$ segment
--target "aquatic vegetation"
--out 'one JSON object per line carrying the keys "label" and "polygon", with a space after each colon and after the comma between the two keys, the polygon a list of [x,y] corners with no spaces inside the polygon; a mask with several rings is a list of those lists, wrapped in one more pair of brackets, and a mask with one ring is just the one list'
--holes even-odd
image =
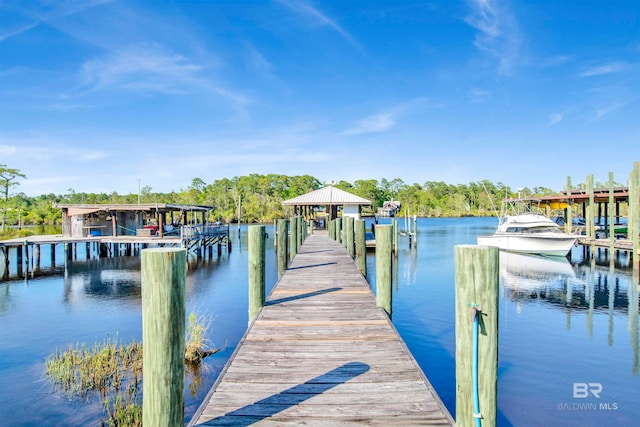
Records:
{"label": "aquatic vegetation", "polygon": [[[127,344],[120,342],[117,335],[113,338],[109,337],[88,347],[85,343],[69,345],[63,350],[58,350],[46,360],[46,377],[53,386],[54,391],[60,392],[67,398],[88,401],[97,396],[102,400],[105,416],[102,425],[115,426],[142,426],[141,396],[143,377],[143,347],[140,341],[133,341]],[[206,337],[213,318],[191,312],[188,318],[185,352],[185,375],[191,376],[190,391],[194,395],[201,382],[197,377],[200,371],[199,364],[207,356],[220,350],[208,348],[210,342]]]}
{"label": "aquatic vegetation", "polygon": [[210,342],[206,337],[206,333],[210,327],[213,320],[210,316],[201,315],[197,315],[193,312],[191,312],[188,317],[186,332],[185,355],[185,361],[189,363],[197,364],[206,357],[219,351],[219,349],[211,349]]}

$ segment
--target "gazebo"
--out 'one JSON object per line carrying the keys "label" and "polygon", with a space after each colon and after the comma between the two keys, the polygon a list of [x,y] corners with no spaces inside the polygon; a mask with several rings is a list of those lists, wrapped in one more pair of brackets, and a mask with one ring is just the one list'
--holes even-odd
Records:
{"label": "gazebo", "polygon": [[360,220],[361,206],[371,206],[372,202],[369,200],[329,185],[317,190],[302,195],[282,202],[283,206],[287,207],[292,207],[296,213],[300,214],[309,219],[317,217],[316,211],[320,210],[324,207],[324,214],[319,216],[324,216],[328,221],[338,217],[338,208],[342,205],[342,217],[349,216]]}

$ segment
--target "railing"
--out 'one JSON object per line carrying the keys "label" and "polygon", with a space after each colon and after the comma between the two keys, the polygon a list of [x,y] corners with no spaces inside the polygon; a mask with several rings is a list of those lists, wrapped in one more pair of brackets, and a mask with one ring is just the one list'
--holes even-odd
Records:
{"label": "railing", "polygon": [[195,225],[181,226],[181,240],[200,239],[213,238],[218,237],[225,236],[229,234],[229,226],[222,224],[212,224],[210,225],[199,224]]}

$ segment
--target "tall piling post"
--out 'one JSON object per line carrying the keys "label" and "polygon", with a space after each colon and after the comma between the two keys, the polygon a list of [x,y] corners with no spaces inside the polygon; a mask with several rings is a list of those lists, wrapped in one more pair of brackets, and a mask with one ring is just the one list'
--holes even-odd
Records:
{"label": "tall piling post", "polygon": [[143,250],[141,256],[142,307],[143,361],[144,371],[143,400],[143,424],[151,426],[184,426],[184,366],[185,344],[185,291],[187,258],[185,248],[153,248]]}
{"label": "tall piling post", "polygon": [[366,238],[365,236],[366,224],[364,220],[356,220],[354,225],[355,233],[355,251],[356,265],[358,269],[362,274],[366,276],[367,272],[366,259]]}
{"label": "tall piling post", "polygon": [[265,299],[265,226],[261,225],[253,225],[248,227],[248,242],[249,252],[248,256],[249,298],[249,324],[253,321],[260,310],[264,305]]}
{"label": "tall piling post", "polygon": [[474,376],[477,380],[477,393],[482,426],[496,426],[497,404],[498,332],[499,264],[499,249],[495,247],[488,247],[472,245],[458,245],[454,247],[455,291],[456,369],[456,424],[460,426],[471,426],[475,424],[474,417],[475,409]]}
{"label": "tall piling post", "polygon": [[595,226],[594,219],[595,221],[594,208],[594,178],[593,174],[589,174],[586,179],[586,189],[588,197],[587,210],[585,217],[586,223],[587,237],[591,240],[591,244],[593,244],[593,239],[595,239]]}
{"label": "tall piling post", "polygon": [[376,225],[376,251],[375,255],[376,267],[376,304],[384,309],[390,317],[392,313],[392,226],[388,225]]}
{"label": "tall piling post", "polygon": [[608,216],[609,248],[609,254],[611,261],[613,258],[615,238],[615,211],[614,188],[614,176],[613,172],[609,172],[609,184],[608,207]]}
{"label": "tall piling post", "polygon": [[351,257],[355,257],[355,250],[354,227],[354,217],[344,217],[345,225],[345,244],[347,251]]}
{"label": "tall piling post", "polygon": [[298,252],[305,238],[304,233],[305,222],[303,217],[298,215],[297,220],[298,233],[297,236],[297,248],[296,252]]}
{"label": "tall piling post", "polygon": [[288,263],[287,252],[288,244],[287,246],[288,230],[288,219],[279,219],[277,222],[277,238],[274,240],[277,240],[277,255],[278,275],[279,279],[283,275],[287,268]]}
{"label": "tall piling post", "polygon": [[567,203],[565,223],[565,233],[571,233],[572,231],[573,220],[572,217],[572,204],[573,200],[571,199],[572,187],[571,182],[571,178],[572,177],[568,176],[566,182],[565,191],[567,198]]}
{"label": "tall piling post", "polygon": [[342,243],[342,237],[343,219],[341,218],[336,218],[336,231],[335,229],[336,235],[336,239],[335,239],[338,243]]}
{"label": "tall piling post", "polygon": [[297,234],[298,230],[297,223],[297,217],[291,217],[290,220],[289,235],[289,239],[290,245],[289,243],[290,260],[294,260],[293,259],[297,253]]}
{"label": "tall piling post", "polygon": [[393,218],[392,223],[393,229],[392,233],[393,237],[393,248],[394,256],[398,257],[398,220]]}

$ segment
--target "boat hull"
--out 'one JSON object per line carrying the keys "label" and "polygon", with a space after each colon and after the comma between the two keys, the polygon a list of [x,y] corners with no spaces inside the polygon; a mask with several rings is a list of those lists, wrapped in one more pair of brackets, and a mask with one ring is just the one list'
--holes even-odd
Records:
{"label": "boat hull", "polygon": [[514,252],[545,255],[562,256],[566,256],[576,241],[576,237],[565,235],[559,235],[555,233],[550,233],[546,234],[538,233],[534,235],[504,234],[496,234],[488,236],[477,236],[478,245],[498,247],[502,250]]}

